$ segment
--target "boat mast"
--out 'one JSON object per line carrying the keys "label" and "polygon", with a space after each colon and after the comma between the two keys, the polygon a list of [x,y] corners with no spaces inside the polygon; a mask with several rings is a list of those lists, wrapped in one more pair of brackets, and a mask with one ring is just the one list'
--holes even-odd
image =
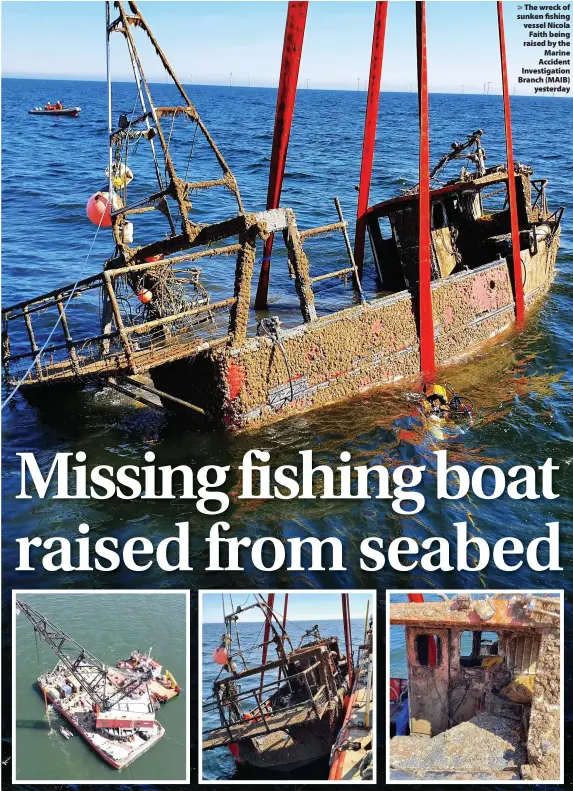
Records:
{"label": "boat mast", "polygon": [[352,638],[350,618],[349,593],[342,593],[342,604],[343,620],[347,666],[347,672],[349,688],[350,690],[352,688],[354,672],[353,666],[352,647]]}

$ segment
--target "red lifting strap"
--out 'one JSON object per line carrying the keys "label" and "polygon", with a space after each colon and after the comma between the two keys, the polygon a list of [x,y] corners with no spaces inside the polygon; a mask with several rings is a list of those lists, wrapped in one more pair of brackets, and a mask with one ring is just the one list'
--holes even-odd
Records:
{"label": "red lifting strap", "polygon": [[[279,207],[297,88],[308,6],[308,2],[289,2],[278,91],[266,208],[270,210]],[[271,233],[265,244],[255,303],[255,309],[265,309],[267,304],[271,257],[274,237]]]}
{"label": "red lifting strap", "polygon": [[430,245],[430,207],[429,116],[426,37],[426,2],[416,2],[416,22],[418,69],[418,93],[420,134],[419,157],[419,296],[418,300],[420,349],[420,369],[425,380],[433,380],[435,372],[435,354],[434,329],[431,288]]}
{"label": "red lifting strap", "polygon": [[365,120],[359,190],[354,254],[358,275],[362,276],[364,256],[366,228],[366,213],[368,205],[371,181],[376,134],[382,70],[388,2],[376,2],[369,80]]}
{"label": "red lifting strap", "polygon": [[515,308],[516,321],[521,324],[524,319],[524,298],[523,277],[521,267],[519,225],[517,205],[512,137],[510,102],[507,68],[503,11],[503,2],[497,2],[497,6],[500,52],[504,105],[505,129],[509,203],[511,224],[512,258]]}

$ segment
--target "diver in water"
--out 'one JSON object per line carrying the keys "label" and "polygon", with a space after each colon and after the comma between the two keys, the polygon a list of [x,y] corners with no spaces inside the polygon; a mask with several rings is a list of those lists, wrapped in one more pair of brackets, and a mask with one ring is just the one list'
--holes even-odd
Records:
{"label": "diver in water", "polygon": [[435,418],[446,419],[448,418],[453,419],[465,418],[469,419],[471,425],[473,424],[472,405],[469,400],[455,393],[448,383],[444,385],[433,383],[429,383],[424,386],[424,398],[422,403],[422,407],[425,414]]}

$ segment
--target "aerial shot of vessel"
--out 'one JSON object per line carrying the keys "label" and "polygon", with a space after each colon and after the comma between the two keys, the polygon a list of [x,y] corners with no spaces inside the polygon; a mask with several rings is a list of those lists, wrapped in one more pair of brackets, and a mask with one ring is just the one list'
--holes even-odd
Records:
{"label": "aerial shot of vessel", "polygon": [[[511,592],[503,593],[455,593],[424,596],[421,592],[405,595],[390,594],[389,619],[391,630],[388,730],[390,738],[388,763],[390,780],[408,783],[452,781],[481,781],[500,782],[515,781],[558,782],[562,772],[562,730],[561,597],[550,592]],[[403,657],[408,675],[399,678],[393,667],[399,657]]]}
{"label": "aerial shot of vessel", "polygon": [[124,769],[155,745],[165,734],[165,729],[157,719],[160,706],[180,694],[181,690],[174,678],[149,652],[145,654],[134,650],[127,659],[118,661],[115,667],[102,662],[28,603],[16,598],[16,612],[25,616],[31,623],[36,636],[47,643],[59,659],[53,670],[41,674],[38,680],[38,688],[44,699],[47,711],[49,703],[67,722],[58,729],[66,741],[78,733],[105,762],[115,769]]}
{"label": "aerial shot of vessel", "polygon": [[[354,251],[340,202],[334,197],[333,222],[319,227],[300,229],[294,211],[269,198],[266,210],[247,211],[235,177],[135,2],[108,4],[107,39],[119,36],[127,47],[137,87],[139,108],[112,119],[112,80],[108,72],[109,138],[106,185],[88,199],[87,214],[98,230],[110,228],[114,243],[101,272],[3,309],[3,357],[7,381],[33,402],[73,388],[108,386],[139,402],[180,412],[201,423],[235,430],[265,424],[401,380],[416,382],[429,355],[441,367],[483,349],[524,317],[549,289],[554,277],[563,207],[550,208],[545,178],[534,178],[532,166],[515,162],[488,164],[481,128],[455,143],[428,174],[432,187],[413,183],[402,194],[359,210]],[[287,266],[299,316],[270,315],[268,301],[270,251],[275,234],[283,236],[285,251],[280,263]],[[174,104],[157,106],[134,38],[136,29],[151,44],[173,88]],[[329,272],[305,251],[315,238],[338,233],[345,261]],[[314,288],[331,279],[349,283],[337,310],[323,310]],[[206,222],[210,190],[227,191],[235,213]],[[427,283],[421,279],[420,210],[423,192],[428,207]],[[376,274],[373,287],[365,288],[362,234],[368,233]],[[280,131],[286,122],[278,101],[270,179],[276,181]],[[225,280],[209,284],[209,265],[229,257],[236,259]],[[203,157],[196,180],[189,180],[198,139],[207,147],[211,171]],[[253,290],[257,250],[265,245],[258,288]],[[425,17],[418,19],[418,33],[425,35]],[[290,5],[287,29],[299,5]],[[518,245],[520,262],[513,262],[512,250]],[[425,328],[430,305],[433,329]]]}
{"label": "aerial shot of vessel", "polygon": [[[224,616],[225,631],[212,654],[212,661],[220,670],[212,685],[212,693],[203,701],[203,762],[207,751],[226,746],[238,766],[251,768],[249,777],[264,777],[269,771],[284,776],[324,760],[323,774],[308,775],[334,781],[345,780],[364,781],[373,779],[374,676],[372,616],[368,606],[357,644],[352,642],[349,594],[328,594],[332,600],[331,618],[342,603],[343,644],[337,635],[327,636],[319,622],[305,629],[295,621],[288,622],[289,597],[304,596],[301,592],[286,594],[282,612],[275,608],[275,595],[253,594],[254,602],[229,609]],[[257,636],[253,645],[247,616],[255,608],[264,614],[262,644]],[[205,727],[215,716],[219,719],[219,727]],[[269,648],[276,650],[276,659],[269,655]],[[248,622],[241,626],[241,617],[246,617]],[[297,780],[306,777],[298,771]],[[332,628],[328,619],[324,628]],[[262,648],[259,658],[255,651]]]}

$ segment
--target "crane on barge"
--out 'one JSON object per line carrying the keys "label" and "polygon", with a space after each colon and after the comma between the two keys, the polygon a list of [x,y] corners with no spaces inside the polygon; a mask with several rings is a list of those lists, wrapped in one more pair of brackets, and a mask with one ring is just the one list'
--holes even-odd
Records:
{"label": "crane on barge", "polygon": [[17,599],[16,603],[17,611],[25,615],[32,625],[35,633],[48,644],[71,675],[75,676],[101,710],[106,711],[112,708],[129,695],[139,686],[152,679],[152,670],[131,674],[123,673],[127,680],[120,690],[113,686],[113,694],[108,694],[108,666],[60,629],[33,607]]}

